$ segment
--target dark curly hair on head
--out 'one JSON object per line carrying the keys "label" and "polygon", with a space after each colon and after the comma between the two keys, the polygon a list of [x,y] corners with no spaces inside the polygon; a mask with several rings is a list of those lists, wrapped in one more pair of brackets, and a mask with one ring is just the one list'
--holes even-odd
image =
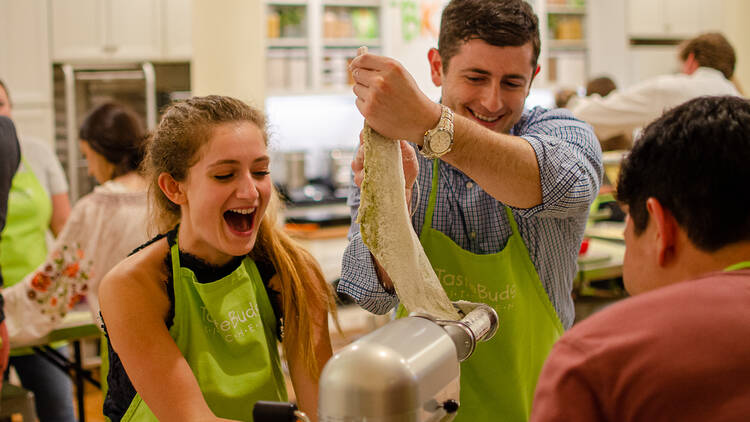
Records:
{"label": "dark curly hair on head", "polygon": [[646,207],[647,198],[656,198],[675,218],[677,222],[686,232],[691,242],[701,250],[712,252],[732,243],[750,240],[750,148],[750,101],[737,97],[701,97],[687,102],[667,112],[660,118],[648,125],[621,167],[617,185],[617,199],[627,205],[637,236],[645,230],[649,217]]}
{"label": "dark curly hair on head", "polygon": [[524,0],[452,0],[442,12],[438,49],[443,65],[443,71],[447,70],[450,59],[457,54],[462,44],[473,39],[480,39],[491,45],[501,47],[519,47],[531,42],[533,48],[532,67],[536,68],[541,46],[538,19],[528,2]]}

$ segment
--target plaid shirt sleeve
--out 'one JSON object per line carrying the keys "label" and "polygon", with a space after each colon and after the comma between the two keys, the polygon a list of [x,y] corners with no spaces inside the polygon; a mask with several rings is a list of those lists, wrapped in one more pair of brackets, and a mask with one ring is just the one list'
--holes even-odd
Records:
{"label": "plaid shirt sleeve", "polygon": [[398,304],[398,297],[394,294],[385,291],[378,279],[371,253],[363,243],[360,233],[356,233],[352,238],[344,254],[342,265],[342,271],[341,280],[338,285],[337,292],[346,294],[351,297],[364,309],[376,314],[385,314]]}
{"label": "plaid shirt sleeve", "polygon": [[542,192],[542,204],[526,210],[517,210],[521,216],[528,217],[535,215],[561,218],[574,216],[586,211],[599,191],[603,170],[600,145],[591,127],[587,124],[575,118],[566,110],[559,109],[546,111],[535,109],[529,115],[530,117],[521,123],[521,135],[532,147],[536,154],[540,173]]}
{"label": "plaid shirt sleeve", "polygon": [[362,308],[376,314],[385,314],[398,304],[398,297],[393,293],[386,292],[378,279],[373,259],[370,252],[362,240],[357,221],[358,210],[360,201],[360,189],[352,182],[347,200],[347,204],[350,208],[352,222],[349,231],[350,242],[343,254],[341,278],[337,287],[337,292],[348,295]]}

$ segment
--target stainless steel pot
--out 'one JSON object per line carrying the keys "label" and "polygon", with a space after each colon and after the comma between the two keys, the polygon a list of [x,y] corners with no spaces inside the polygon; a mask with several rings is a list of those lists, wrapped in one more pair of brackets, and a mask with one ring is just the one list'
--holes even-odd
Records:
{"label": "stainless steel pot", "polygon": [[285,178],[285,186],[287,190],[299,189],[305,186],[308,182],[305,173],[305,152],[299,151],[284,152]]}
{"label": "stainless steel pot", "polygon": [[329,152],[329,175],[332,186],[335,189],[341,189],[350,187],[351,171],[351,163],[355,153],[353,150],[334,149]]}

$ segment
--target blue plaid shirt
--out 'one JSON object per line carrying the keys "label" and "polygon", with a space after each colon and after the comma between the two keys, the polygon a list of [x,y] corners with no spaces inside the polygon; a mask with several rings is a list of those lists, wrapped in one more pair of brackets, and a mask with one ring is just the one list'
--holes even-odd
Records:
{"label": "blue plaid shirt", "polygon": [[[571,295],[572,281],[577,271],[577,258],[590,205],[598,193],[603,170],[599,143],[589,125],[573,117],[567,110],[536,108],[524,112],[520,120],[511,130],[511,134],[524,138],[535,150],[541,175],[542,203],[528,210],[510,207],[532,261],[552,304],[566,329],[572,325],[575,314]],[[499,252],[504,248],[512,231],[505,210],[505,205],[492,197],[467,176],[449,164],[439,161],[439,188],[432,227],[448,236],[463,249],[478,254],[490,254]],[[385,313],[398,304],[398,296],[385,291],[378,280],[370,253],[362,241],[358,225],[353,222],[350,232],[350,241],[343,258],[341,279],[337,291],[349,295],[362,307],[373,313]],[[415,188],[412,203],[417,207],[411,221],[418,235],[421,231],[431,189],[433,171],[432,162],[418,154],[419,164],[419,199]],[[360,190],[355,187],[350,192],[348,200],[354,222],[358,211]]]}

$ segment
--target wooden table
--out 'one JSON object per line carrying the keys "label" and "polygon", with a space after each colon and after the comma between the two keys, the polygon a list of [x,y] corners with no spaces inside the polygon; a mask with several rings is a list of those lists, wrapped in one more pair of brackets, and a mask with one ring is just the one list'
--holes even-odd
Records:
{"label": "wooden table", "polygon": [[[46,336],[28,342],[12,344],[12,349],[30,347],[36,353],[69,375],[75,384],[78,407],[79,421],[85,422],[84,391],[84,382],[87,381],[101,390],[101,383],[92,377],[91,371],[83,368],[82,364],[81,339],[101,336],[101,332],[88,310],[81,310],[68,313],[59,328],[51,332]],[[74,348],[73,361],[49,345],[60,340],[71,342]]]}

